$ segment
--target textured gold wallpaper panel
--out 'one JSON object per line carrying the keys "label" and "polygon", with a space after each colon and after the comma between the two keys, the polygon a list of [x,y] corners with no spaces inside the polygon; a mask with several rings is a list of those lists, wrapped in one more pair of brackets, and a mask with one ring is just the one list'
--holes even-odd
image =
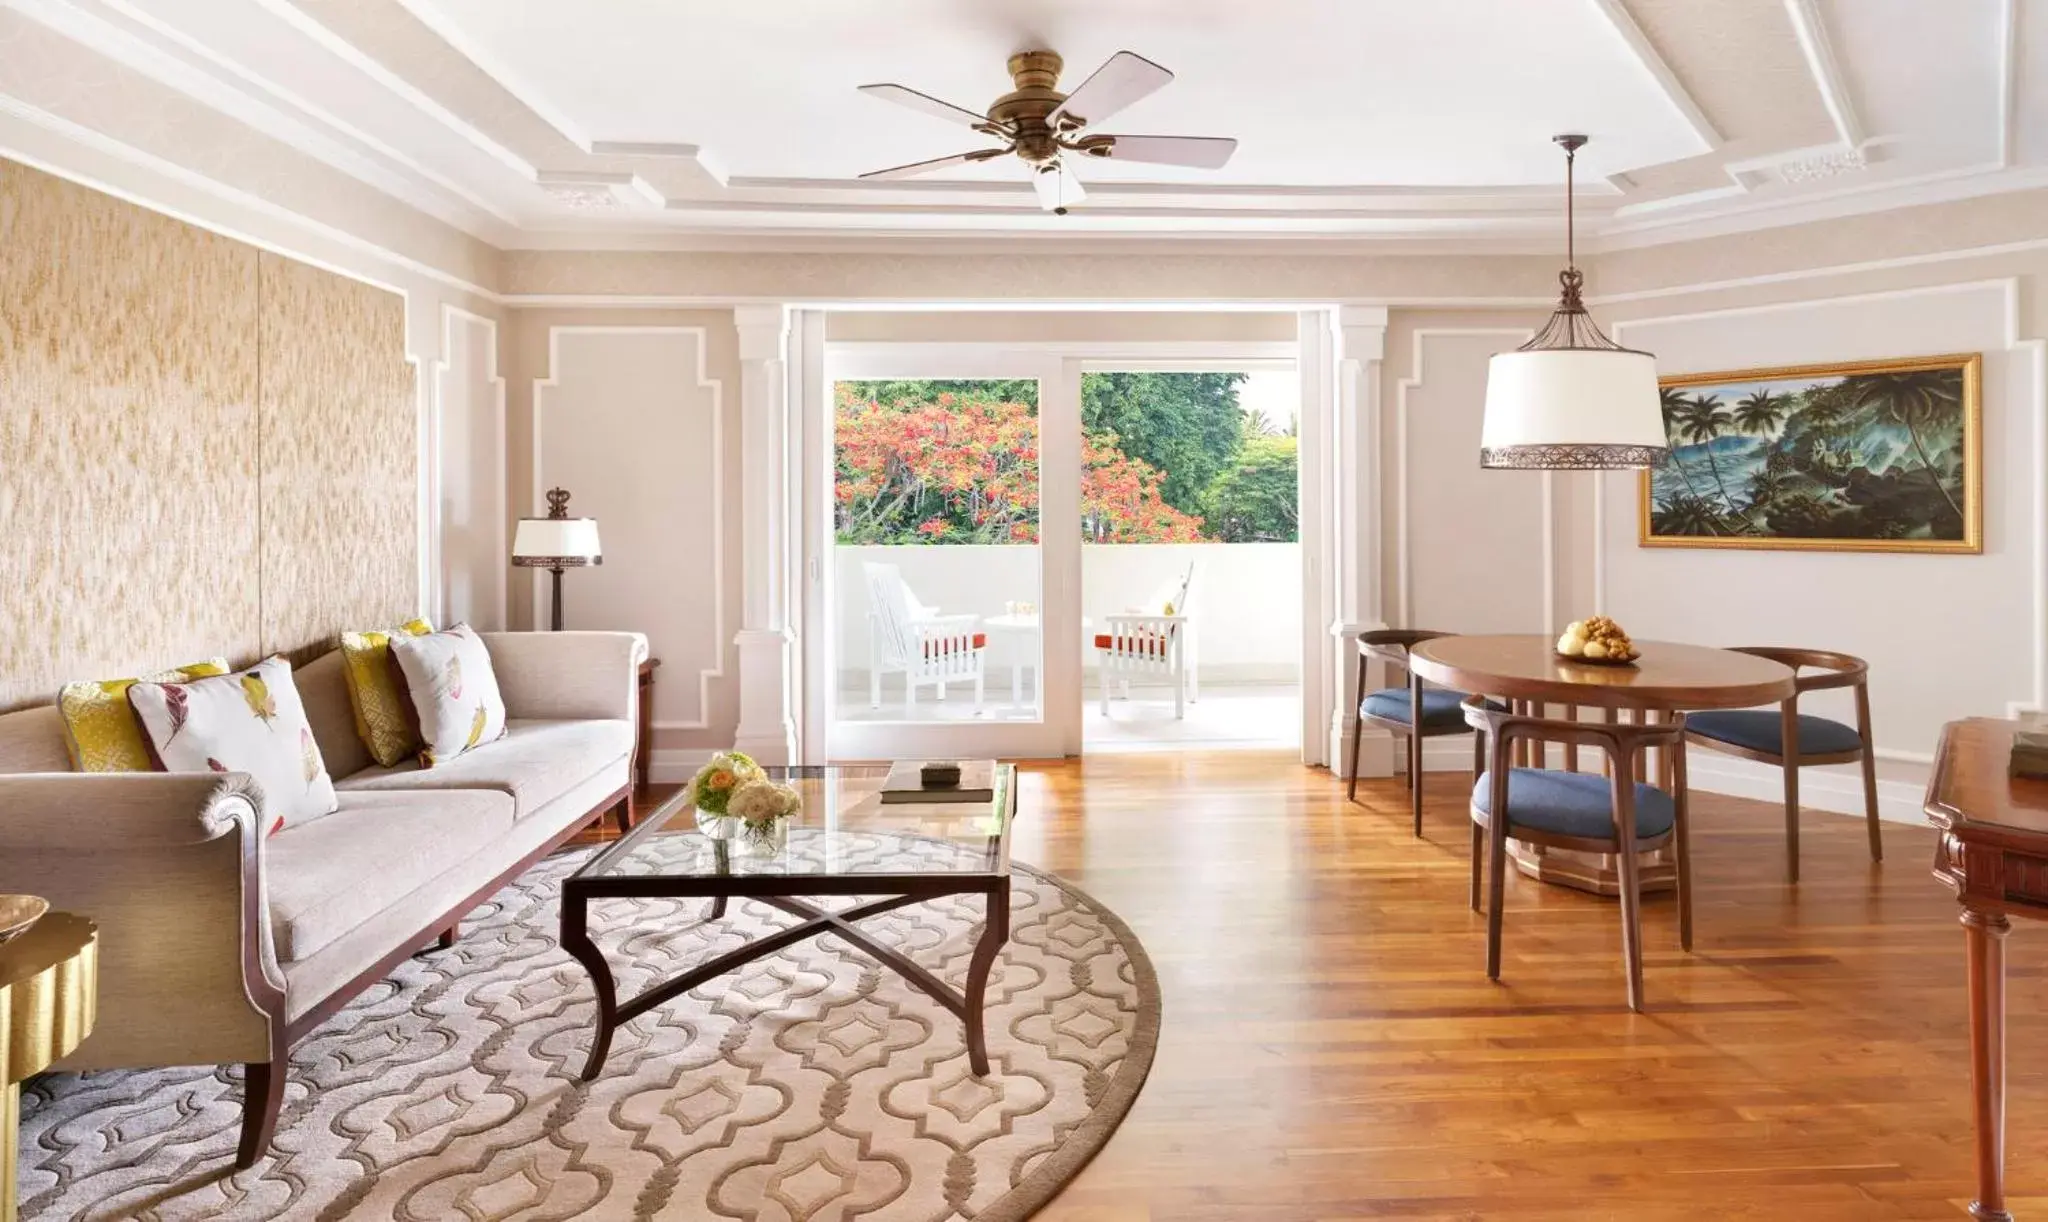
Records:
{"label": "textured gold wallpaper panel", "polygon": [[418,597],[417,419],[411,366],[405,360],[404,299],[388,292],[267,253],[259,258],[261,354],[259,431],[261,435],[262,642],[265,652],[285,652],[299,661],[333,646],[339,631],[385,625],[416,614]]}
{"label": "textured gold wallpaper panel", "polygon": [[66,679],[126,675],[221,653],[252,654],[258,639],[257,447],[257,257],[254,249],[11,163],[0,161],[0,550],[0,707],[47,702]]}
{"label": "textured gold wallpaper panel", "polygon": [[65,680],[134,674],[218,654],[248,662],[270,649],[300,651],[348,627],[389,622],[416,601],[415,427],[401,297],[286,260],[0,158],[0,600],[0,709],[48,702]]}

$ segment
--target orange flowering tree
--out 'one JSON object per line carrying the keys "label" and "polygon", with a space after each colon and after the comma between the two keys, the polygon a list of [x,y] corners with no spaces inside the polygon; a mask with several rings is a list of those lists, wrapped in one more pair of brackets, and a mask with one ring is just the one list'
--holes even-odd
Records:
{"label": "orange flowering tree", "polygon": [[[835,525],[838,542],[852,544],[951,543],[1032,543],[1038,540],[1039,512],[1038,432],[1035,405],[947,391],[927,400],[900,398],[885,402],[869,396],[858,383],[841,383],[836,389]],[[1164,474],[1118,450],[1114,434],[1097,433],[1083,441],[1082,516],[1087,538],[1100,542],[1192,542],[1201,539],[1201,519],[1166,504],[1159,495]]]}

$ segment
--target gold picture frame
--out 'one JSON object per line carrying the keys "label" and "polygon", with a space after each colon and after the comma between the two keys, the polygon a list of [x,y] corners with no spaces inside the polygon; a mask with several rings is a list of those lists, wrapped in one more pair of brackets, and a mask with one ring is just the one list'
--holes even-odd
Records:
{"label": "gold picture frame", "polygon": [[1659,382],[1673,456],[1638,476],[1639,545],[1643,547],[1979,554],[1983,551],[1982,356],[1976,352],[1905,359],[1761,368],[1662,377]]}

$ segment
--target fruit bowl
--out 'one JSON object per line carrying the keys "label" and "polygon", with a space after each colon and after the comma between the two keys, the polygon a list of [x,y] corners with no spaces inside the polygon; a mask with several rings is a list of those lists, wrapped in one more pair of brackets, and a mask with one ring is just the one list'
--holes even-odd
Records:
{"label": "fruit bowl", "polygon": [[48,901],[37,897],[24,895],[0,894],[0,945],[28,931],[49,909]]}
{"label": "fruit bowl", "polygon": [[1606,616],[1595,616],[1583,621],[1573,621],[1556,642],[1555,654],[1560,660],[1579,664],[1613,666],[1633,666],[1641,655],[1627,635],[1616,622]]}

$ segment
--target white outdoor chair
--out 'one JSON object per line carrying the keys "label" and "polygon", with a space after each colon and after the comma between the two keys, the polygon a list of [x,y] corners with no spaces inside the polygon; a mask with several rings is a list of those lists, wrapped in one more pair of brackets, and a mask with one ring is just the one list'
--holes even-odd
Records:
{"label": "white outdoor chair", "polygon": [[938,699],[944,700],[948,683],[973,682],[975,712],[981,712],[984,696],[984,671],[987,637],[977,629],[979,616],[971,614],[940,615],[937,608],[923,605],[908,588],[895,564],[863,563],[869,595],[871,707],[881,708],[881,682],[884,672],[904,674],[906,714],[914,708],[919,685],[934,685]]}
{"label": "white outdoor chair", "polygon": [[1195,567],[1192,561],[1184,577],[1160,592],[1151,605],[1159,611],[1105,616],[1109,631],[1094,635],[1102,715],[1108,716],[1113,684],[1119,688],[1123,697],[1129,700],[1132,681],[1165,683],[1172,687],[1176,720],[1184,718],[1186,704],[1198,698],[1196,627],[1187,610]]}

